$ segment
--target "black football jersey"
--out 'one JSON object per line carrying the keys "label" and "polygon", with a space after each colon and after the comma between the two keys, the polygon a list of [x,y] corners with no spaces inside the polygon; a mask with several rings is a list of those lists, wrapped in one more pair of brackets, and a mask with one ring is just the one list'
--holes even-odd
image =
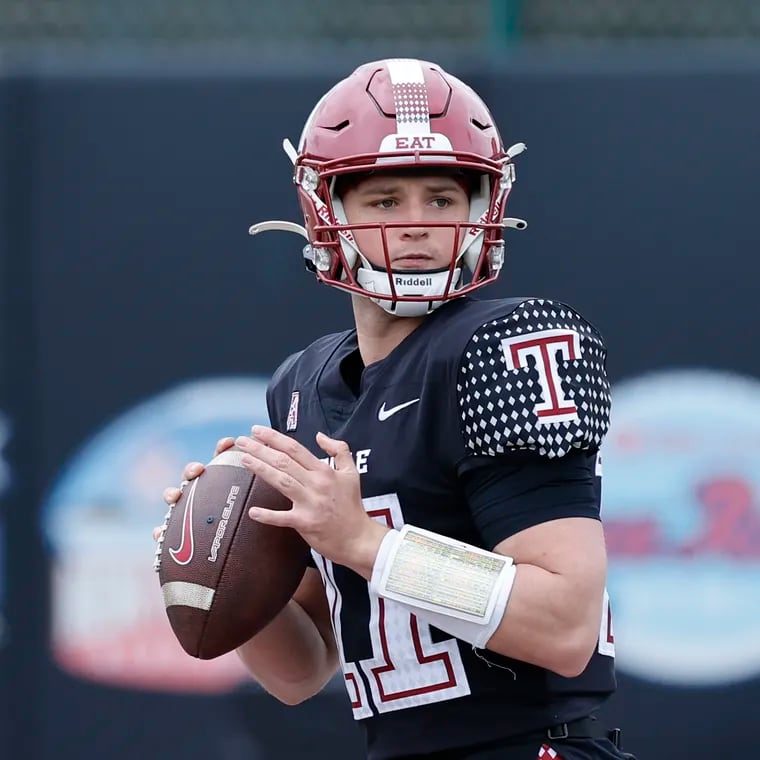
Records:
{"label": "black football jersey", "polygon": [[[361,367],[355,330],[327,335],[285,361],[272,378],[267,396],[271,423],[323,458],[314,438],[318,430],[348,443],[360,475],[364,507],[372,518],[396,529],[407,523],[488,549],[518,531],[550,519],[583,516],[599,519],[601,473],[598,450],[609,424],[609,386],[605,371],[606,348],[597,330],[570,307],[554,301],[537,299],[481,300],[461,298],[441,306],[384,359],[369,366],[351,383],[351,367]],[[313,552],[314,561],[323,578],[353,715],[366,727],[369,758],[392,758],[465,746],[515,735],[590,714],[614,689],[614,651],[607,600],[600,614],[600,645],[583,674],[567,679],[544,669],[473,647],[417,619],[402,607],[371,592],[367,580]]]}

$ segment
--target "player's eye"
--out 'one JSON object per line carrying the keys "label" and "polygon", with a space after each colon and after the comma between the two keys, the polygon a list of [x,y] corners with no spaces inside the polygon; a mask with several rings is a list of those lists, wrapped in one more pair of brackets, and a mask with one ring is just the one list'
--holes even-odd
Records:
{"label": "player's eye", "polygon": [[395,207],[396,203],[395,199],[389,198],[383,198],[375,203],[374,205],[379,208],[384,209],[390,209]]}
{"label": "player's eye", "polygon": [[447,208],[452,205],[451,199],[443,197],[433,199],[433,205],[441,209]]}

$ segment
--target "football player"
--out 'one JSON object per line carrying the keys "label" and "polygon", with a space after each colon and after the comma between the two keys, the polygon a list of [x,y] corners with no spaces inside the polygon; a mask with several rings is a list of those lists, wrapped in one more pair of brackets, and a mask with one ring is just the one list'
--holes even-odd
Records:
{"label": "football player", "polygon": [[[571,306],[542,297],[478,300],[472,294],[497,278],[504,262],[504,229],[526,227],[523,221],[505,216],[522,142],[506,149],[488,108],[471,88],[432,62],[392,59],[364,64],[321,98],[308,119],[297,148],[285,142],[305,223],[264,222],[250,230],[289,229],[306,237],[305,262],[319,281],[351,295],[355,325],[344,332],[325,336],[285,360],[271,380],[267,396],[271,427],[257,426],[234,442],[246,452],[242,462],[294,502],[291,511],[250,510],[251,520],[296,528],[311,546],[313,562],[291,602],[271,624],[237,651],[255,680],[282,701],[293,705],[318,693],[340,666],[355,718],[366,728],[368,758],[508,758],[518,760],[622,758],[617,729],[608,730],[594,714],[615,689],[614,644],[605,582],[606,560],[600,513],[600,447],[608,427],[610,403],[605,344],[598,331]],[[183,477],[197,477],[203,466],[192,462]],[[164,498],[173,504],[180,490],[169,487]],[[217,444],[217,453],[234,443],[227,438]]]}

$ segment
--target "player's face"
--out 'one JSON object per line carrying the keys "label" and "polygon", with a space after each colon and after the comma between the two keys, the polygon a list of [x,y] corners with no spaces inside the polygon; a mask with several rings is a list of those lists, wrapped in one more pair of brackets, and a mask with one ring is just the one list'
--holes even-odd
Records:
{"label": "player's face", "polygon": [[[455,226],[430,227],[424,225],[433,222],[466,222],[469,218],[469,195],[464,185],[452,177],[444,174],[418,175],[379,174],[365,178],[350,186],[341,196],[348,224],[398,222],[410,222],[409,226],[385,227],[390,262],[392,270],[433,270],[448,267],[466,229],[463,225],[458,236]],[[380,228],[352,230],[359,248],[373,266],[383,269],[388,268]]]}

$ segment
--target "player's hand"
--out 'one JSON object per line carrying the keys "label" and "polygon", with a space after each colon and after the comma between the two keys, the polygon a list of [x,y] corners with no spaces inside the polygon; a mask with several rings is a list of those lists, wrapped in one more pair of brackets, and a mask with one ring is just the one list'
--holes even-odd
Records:
{"label": "player's hand", "polygon": [[[180,487],[172,486],[165,488],[163,492],[163,499],[170,506],[175,504],[181,497],[184,487],[192,480],[196,478],[205,470],[205,466],[199,462],[190,462],[185,467],[182,474],[182,483]],[[216,456],[234,445],[234,438],[230,437],[223,437],[217,443],[214,452],[214,456]],[[162,533],[165,529],[165,525],[154,527],[152,535],[154,541],[158,541]]]}
{"label": "player's hand", "polygon": [[361,500],[360,477],[347,444],[318,432],[316,439],[318,445],[333,459],[334,468],[293,439],[268,427],[254,426],[251,437],[241,436],[234,443],[245,452],[241,463],[293,501],[292,509],[283,511],[263,509],[255,506],[250,509],[249,517],[262,523],[295,528],[309,545],[329,560],[345,565],[369,579],[379,546],[388,529],[368,516]]}

